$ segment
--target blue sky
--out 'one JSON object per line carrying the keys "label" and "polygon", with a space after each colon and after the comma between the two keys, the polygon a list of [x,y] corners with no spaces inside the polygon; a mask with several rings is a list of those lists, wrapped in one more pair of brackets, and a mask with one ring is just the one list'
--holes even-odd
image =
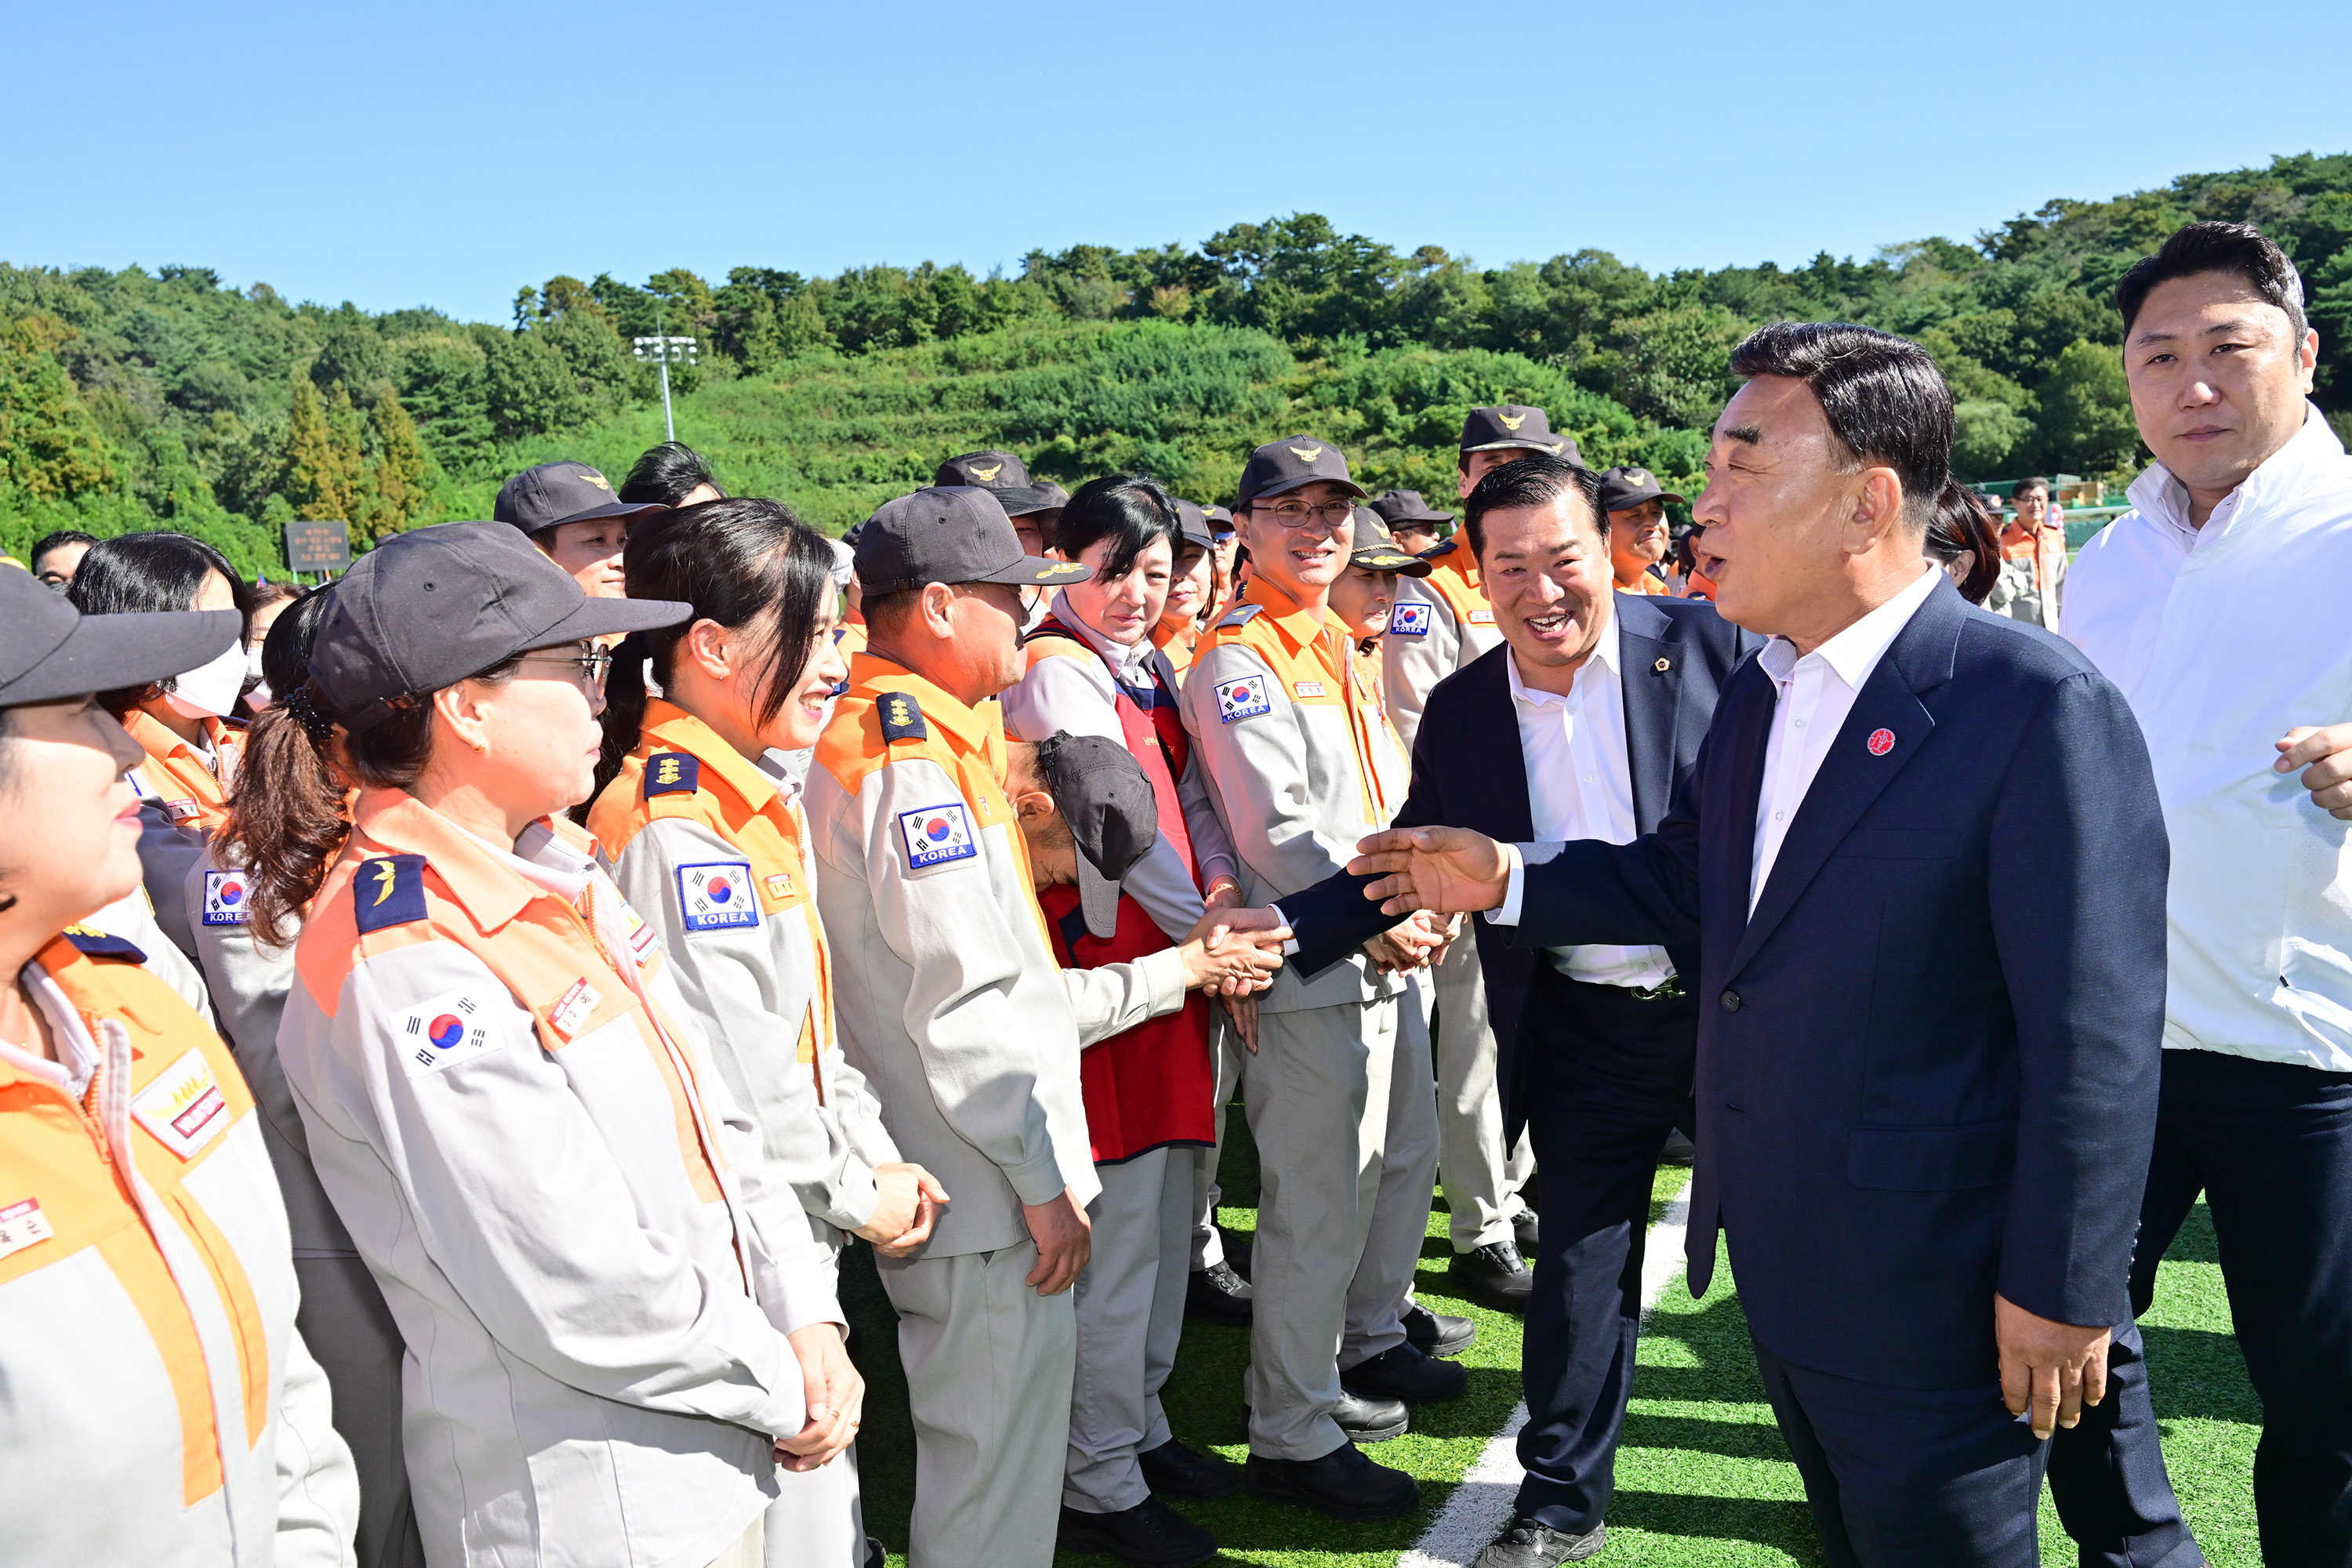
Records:
{"label": "blue sky", "polygon": [[20,264],[195,264],[299,298],[504,320],[517,287],[561,272],[630,279],[682,264],[717,282],[735,264],[823,272],[875,261],[1017,265],[1029,247],[1196,242],[1228,224],[1307,209],[1404,248],[1433,243],[1491,264],[1597,246],[1651,268],[1854,254],[1937,232],[1962,238],[2056,195],[2095,198],[2286,153],[2352,151],[2352,99],[2337,73],[2352,49],[2352,6],[2336,0],[2275,0],[2267,5],[1726,4],[1419,5],[1369,0],[1354,4],[679,5],[408,3],[369,6],[0,4],[13,79],[0,100],[0,258]]}

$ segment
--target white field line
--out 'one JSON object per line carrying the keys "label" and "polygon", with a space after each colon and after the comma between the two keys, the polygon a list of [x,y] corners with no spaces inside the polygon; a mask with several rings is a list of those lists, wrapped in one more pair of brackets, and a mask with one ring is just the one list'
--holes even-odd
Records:
{"label": "white field line", "polygon": [[[1415,1547],[1400,1557],[1398,1568],[1465,1568],[1511,1520],[1515,1497],[1524,1473],[1516,1458],[1516,1437],[1528,1417],[1522,1401],[1480,1455]],[[1645,1315],[1684,1269],[1684,1246],[1689,1211],[1687,1183],[1647,1233],[1642,1286],[1642,1307]]]}

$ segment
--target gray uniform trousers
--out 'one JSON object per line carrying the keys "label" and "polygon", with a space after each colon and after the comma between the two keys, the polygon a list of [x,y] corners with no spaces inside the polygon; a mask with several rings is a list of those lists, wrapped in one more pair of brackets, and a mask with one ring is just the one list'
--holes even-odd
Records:
{"label": "gray uniform trousers", "polygon": [[1220,1006],[1213,1011],[1213,1049],[1214,1057],[1214,1144],[1199,1152],[1192,1173],[1193,1204],[1190,1268],[1198,1272],[1225,1260],[1223,1241],[1215,1224],[1215,1212],[1223,1196],[1218,1180],[1228,1106],[1243,1079],[1246,1048],[1236,1027]]}
{"label": "gray uniform trousers", "polygon": [[[854,1443],[830,1463],[812,1471],[778,1470],[779,1495],[763,1514],[764,1568],[865,1568],[866,1542],[856,1447]],[[839,1253],[846,1236],[814,1215],[809,1215],[812,1231],[834,1254],[833,1278],[837,1290]]]}
{"label": "gray uniform trousers", "polygon": [[908,1558],[910,1568],[1046,1568],[1053,1559],[1068,1436],[1076,1335],[1071,1291],[1042,1298],[1024,1280],[1039,1261],[1034,1242],[939,1258],[877,1259],[878,1273],[899,1320],[898,1342],[918,1438],[916,1488]]}
{"label": "gray uniform trousers", "polygon": [[1399,997],[1260,1015],[1258,1052],[1244,1063],[1245,1110],[1261,1160],[1261,1207],[1253,1259],[1252,1360],[1245,1381],[1252,1453],[1285,1459],[1319,1458],[1349,1441],[1334,1421],[1340,1363],[1357,1364],[1403,1342],[1401,1317],[1426,1225],[1436,1152],[1428,1037],[1411,993]]}
{"label": "gray uniform trousers", "polygon": [[296,1324],[327,1376],[333,1400],[332,1421],[352,1453],[362,1503],[353,1545],[358,1568],[425,1568],[425,1559],[413,1509],[402,1433],[404,1341],[367,1265],[357,1256],[297,1256],[292,1266],[301,1292]]}
{"label": "gray uniform trousers", "polygon": [[1206,1152],[1190,1145],[1153,1149],[1126,1161],[1095,1167],[1103,1190],[1087,1206],[1093,1227],[1090,1261],[1074,1289],[1077,1343],[1063,1503],[1083,1513],[1109,1513],[1135,1507],[1150,1495],[1137,1456],[1169,1442],[1172,1436],[1159,1396],[1172,1368],[1181,1334],[1192,1234],[1193,1172]]}
{"label": "gray uniform trousers", "polygon": [[[1435,968],[1433,991],[1437,1016],[1436,1089],[1439,1162],[1449,1208],[1449,1235],[1454,1252],[1467,1253],[1483,1245],[1512,1241],[1514,1219],[1527,1208],[1520,1193],[1534,1175],[1534,1155],[1524,1131],[1507,1155],[1497,1084],[1497,1055],[1475,939],[1465,929]],[[1431,979],[1425,972],[1419,979],[1425,987]]]}

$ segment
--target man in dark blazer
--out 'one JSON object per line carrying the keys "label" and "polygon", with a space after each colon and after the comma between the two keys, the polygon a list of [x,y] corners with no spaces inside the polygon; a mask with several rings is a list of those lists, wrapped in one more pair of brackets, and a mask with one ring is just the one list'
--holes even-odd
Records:
{"label": "man in dark blazer", "polygon": [[[1517,1442],[1526,1473],[1511,1524],[1478,1561],[1482,1568],[1548,1568],[1599,1547],[1613,1488],[1613,1460],[1635,1363],[1644,1228],[1661,1145],[1688,1113],[1697,1026],[1679,974],[1698,973],[1696,947],[1527,950],[1492,928],[1475,936],[1496,1038],[1506,1147],[1529,1129],[1544,1205],[1521,1366],[1529,1417]],[[1504,640],[1433,689],[1416,734],[1411,790],[1396,823],[1465,826],[1540,853],[1589,831],[1625,841],[1654,828],[1699,752],[1720,686],[1761,639],[1723,620],[1708,603],[1615,593],[1599,479],[1578,465],[1547,454],[1492,470],[1468,497],[1464,531]],[[1365,879],[1341,877],[1281,902],[1299,945],[1292,965],[1311,974],[1394,922],[1361,896]]]}
{"label": "man in dark blazer", "polygon": [[2071,647],[2042,631],[1974,611],[1919,556],[1928,510],[1946,478],[1953,421],[1948,389],[1924,351],[1864,327],[1781,322],[1753,334],[1732,359],[1746,383],[1717,423],[1696,520],[1724,616],[1775,639],[1726,684],[1702,755],[1656,832],[1627,847],[1583,841],[1545,864],[1458,828],[1391,831],[1370,837],[1355,864],[1389,909],[1495,910],[1494,930],[1521,944],[1698,942],[1697,1161],[1689,1235],[1689,1288],[1704,1291],[1724,1232],[1768,1391],[1833,1564],[2038,1563],[2034,1516],[2050,1432],[2103,1396],[2110,1339],[2136,1350],[2126,1286],[2153,1131],[2164,999],[2167,839],[2144,742],[2122,695]]}

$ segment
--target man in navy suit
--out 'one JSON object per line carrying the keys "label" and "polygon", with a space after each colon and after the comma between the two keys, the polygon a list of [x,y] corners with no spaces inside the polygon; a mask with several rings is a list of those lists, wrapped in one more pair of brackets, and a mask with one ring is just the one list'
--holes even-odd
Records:
{"label": "man in navy suit", "polygon": [[[1647,1212],[1662,1143],[1688,1115],[1697,1023],[1680,974],[1698,973],[1696,946],[1575,946],[1534,952],[1491,928],[1475,941],[1496,1039],[1505,1146],[1530,1131],[1544,1210],[1527,1315],[1522,1381],[1530,1415],[1517,1442],[1526,1473],[1510,1525],[1479,1559],[1478,1568],[1550,1568],[1599,1549],[1613,1487],[1613,1459],[1632,1384]],[[1601,481],[1577,463],[1539,454],[1491,471],[1468,496],[1464,531],[1503,641],[1433,689],[1419,723],[1410,793],[1396,823],[1458,826],[1532,847],[1590,836],[1622,843],[1656,827],[1676,787],[1695,764],[1721,686],[1761,639],[1727,623],[1707,603],[1615,593]],[[1293,966],[1312,974],[1393,922],[1360,895],[1364,879],[1339,877],[1281,903],[1299,943]]]}
{"label": "man in navy suit", "polygon": [[1462,828],[1392,830],[1369,837],[1353,866],[1390,910],[1490,910],[1493,929],[1521,946],[1698,942],[1697,1159],[1689,1236],[1689,1288],[1704,1291],[1724,1232],[1767,1388],[1832,1564],[2038,1563],[2034,1512],[2051,1432],[2104,1396],[2111,1339],[2135,1350],[2127,1283],[2137,1207],[2152,1142],[2164,1002],[2167,838],[2145,746],[2125,699],[2074,649],[2041,630],[1974,611],[1922,557],[1923,532],[1948,466],[1953,426],[1949,389],[1917,346],[1860,326],[1776,323],[1741,344],[1731,367],[1748,380],[1717,422],[1696,517],[1724,616],[1774,640],[1727,683],[1699,760],[1656,832],[1625,847],[1587,839],[1546,863]]}

